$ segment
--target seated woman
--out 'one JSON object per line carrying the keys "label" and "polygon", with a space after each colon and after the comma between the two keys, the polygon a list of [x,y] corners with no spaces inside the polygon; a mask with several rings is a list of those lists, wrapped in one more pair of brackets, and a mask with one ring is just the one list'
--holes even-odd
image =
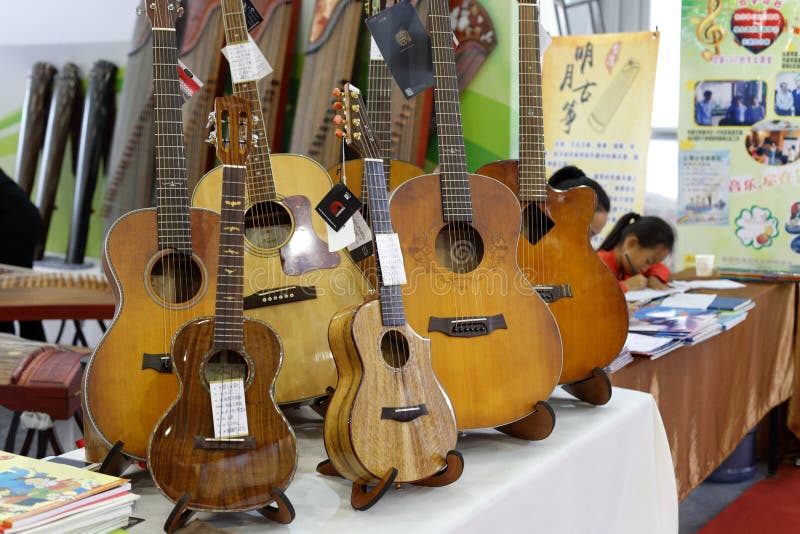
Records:
{"label": "seated woman", "polygon": [[662,263],[671,252],[674,244],[674,233],[669,224],[659,217],[641,215],[634,213],[629,213],[620,218],[598,250],[598,254],[619,281],[623,291],[643,289],[647,287],[658,289],[666,289],[670,276],[670,270]]}
{"label": "seated woman", "polygon": [[592,220],[590,224],[589,237],[591,238],[600,233],[605,226],[610,208],[610,199],[601,185],[594,180],[586,176],[582,170],[575,166],[565,166],[554,173],[548,182],[553,189],[566,190],[581,186],[586,186],[590,187],[595,191],[596,197],[595,212]]}

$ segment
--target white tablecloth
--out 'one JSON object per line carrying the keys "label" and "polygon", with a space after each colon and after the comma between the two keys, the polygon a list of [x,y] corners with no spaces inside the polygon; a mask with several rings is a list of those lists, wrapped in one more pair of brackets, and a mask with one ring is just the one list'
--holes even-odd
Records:
{"label": "white tablecloth", "polygon": [[[465,472],[454,484],[440,488],[406,487],[390,490],[372,509],[361,513],[350,508],[350,481],[316,474],[315,465],[325,458],[320,421],[309,409],[300,410],[300,417],[292,417],[299,444],[299,463],[296,476],[286,492],[296,509],[296,520],[286,527],[269,522],[256,513],[200,514],[196,516],[216,526],[238,532],[368,532],[415,534],[438,532],[550,532],[585,534],[670,533],[678,532],[678,503],[673,467],[664,429],[654,400],[649,394],[616,388],[608,405],[597,408],[577,401],[560,390],[549,400],[557,415],[556,428],[547,440],[529,443],[490,430],[469,432],[458,439],[458,447],[465,459]],[[131,529],[131,533],[160,532],[172,505],[165,500],[143,472],[134,477],[134,491],[142,496],[133,515],[147,520]]]}

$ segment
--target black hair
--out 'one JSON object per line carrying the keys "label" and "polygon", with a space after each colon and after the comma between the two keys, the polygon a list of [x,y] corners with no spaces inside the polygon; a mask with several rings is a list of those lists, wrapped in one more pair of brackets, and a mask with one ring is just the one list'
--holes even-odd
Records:
{"label": "black hair", "polygon": [[581,186],[587,186],[593,189],[596,195],[596,204],[595,211],[610,212],[610,200],[607,194],[603,188],[598,182],[587,176],[579,167],[569,165],[557,170],[548,181],[549,185],[555,189],[566,190]]}
{"label": "black hair", "polygon": [[661,218],[654,216],[644,216],[631,212],[621,217],[601,245],[599,249],[608,251],[613,249],[630,235],[636,236],[640,246],[647,248],[664,245],[671,251],[673,247],[675,237],[671,226]]}

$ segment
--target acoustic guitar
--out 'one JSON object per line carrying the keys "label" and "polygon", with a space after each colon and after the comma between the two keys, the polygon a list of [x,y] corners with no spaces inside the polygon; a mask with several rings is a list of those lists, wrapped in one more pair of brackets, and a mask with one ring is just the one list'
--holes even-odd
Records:
{"label": "acoustic guitar", "polygon": [[430,21],[435,83],[436,116],[438,131],[440,173],[413,178],[396,188],[390,199],[391,218],[400,240],[409,285],[405,295],[406,316],[411,328],[430,335],[434,370],[453,403],[459,428],[465,429],[503,425],[524,418],[535,411],[536,402],[546,400],[559,380],[562,354],[558,328],[547,306],[525,280],[517,266],[516,247],[520,233],[520,212],[517,200],[509,189],[495,180],[467,172],[448,0],[431,0]]}
{"label": "acoustic guitar", "polygon": [[523,231],[517,250],[517,259],[526,277],[548,303],[561,331],[564,355],[561,383],[567,383],[591,377],[595,368],[603,368],[617,356],[626,339],[628,323],[626,302],[618,283],[591,247],[589,239],[589,226],[595,210],[595,194],[591,188],[582,187],[566,191],[555,190],[548,185],[545,166],[538,12],[537,2],[533,0],[519,0],[519,30],[520,160],[499,161],[480,168],[477,172],[500,180],[517,194],[522,209]]}
{"label": "acoustic guitar", "polygon": [[295,435],[273,400],[273,385],[282,359],[280,338],[265,322],[243,317],[242,297],[244,269],[243,249],[245,162],[252,143],[251,130],[252,119],[248,102],[236,97],[225,97],[215,100],[217,154],[223,165],[222,217],[220,234],[215,316],[198,318],[187,323],[176,333],[172,347],[175,372],[180,382],[180,394],[153,431],[148,450],[148,466],[155,483],[167,498],[192,510],[219,511],[241,511],[262,508],[280,496],[292,478],[297,464]]}
{"label": "acoustic guitar", "polygon": [[213,313],[213,286],[217,263],[216,253],[219,231],[219,216],[210,210],[190,209],[185,166],[181,111],[182,100],[178,80],[175,20],[181,10],[175,0],[156,0],[147,3],[146,11],[153,28],[153,87],[156,94],[155,104],[157,207],[133,211],[119,218],[111,227],[104,242],[103,265],[118,304],[112,324],[94,351],[86,369],[84,387],[86,414],[102,439],[109,447],[122,440],[125,455],[138,459],[145,459],[149,437],[156,423],[178,393],[178,384],[171,370],[170,343],[174,332],[189,319]]}
{"label": "acoustic guitar", "polygon": [[[393,483],[412,482],[431,477],[446,467],[446,457],[456,444],[456,421],[450,402],[433,372],[430,356],[430,341],[418,335],[406,321],[400,287],[392,277],[386,278],[382,274],[397,265],[386,265],[383,258],[376,258],[379,298],[341,311],[332,319],[328,333],[339,375],[339,384],[332,398],[325,418],[324,439],[329,458],[338,473],[356,484],[371,484],[383,480],[392,469],[396,470]],[[345,139],[363,156],[373,232],[376,240],[394,236],[389,213],[383,162],[358,89],[346,84],[343,95]]]}
{"label": "acoustic guitar", "polygon": [[[329,252],[327,243],[319,237],[326,235],[325,222],[313,209],[333,185],[324,168],[308,157],[290,154],[270,154],[257,83],[253,80],[233,83],[234,94],[249,100],[254,114],[254,131],[259,138],[246,165],[247,189],[245,223],[245,281],[244,306],[246,315],[266,321],[281,335],[284,349],[284,364],[276,386],[276,398],[279,403],[294,403],[325,397],[327,388],[336,385],[336,369],[326,336],[326,327],[333,315],[342,308],[361,303],[370,290],[368,282],[345,252]],[[229,46],[248,42],[247,30],[241,0],[223,0],[222,5],[226,41]],[[193,202],[195,206],[219,209],[222,170],[218,168],[206,174],[194,191]]]}

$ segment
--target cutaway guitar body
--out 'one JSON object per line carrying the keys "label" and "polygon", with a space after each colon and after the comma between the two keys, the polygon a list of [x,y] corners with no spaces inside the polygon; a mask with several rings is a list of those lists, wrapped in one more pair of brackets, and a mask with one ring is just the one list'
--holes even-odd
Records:
{"label": "cutaway guitar body", "polygon": [[[216,350],[214,340],[215,318],[205,317],[187,323],[176,334],[172,350],[175,357],[174,369],[180,384],[180,394],[153,431],[148,456],[148,467],[160,490],[172,501],[178,501],[185,493],[191,495],[189,509],[206,511],[242,511],[262,508],[274,500],[270,488],[286,489],[293,476],[296,464],[296,446],[294,434],[282,414],[275,405],[271,388],[281,360],[280,342],[275,332],[261,321],[245,318],[243,328],[244,350]],[[214,439],[214,426],[207,380],[213,373],[209,365],[216,365],[218,373],[225,374],[224,368],[244,369],[248,435],[240,438]]]}
{"label": "cutaway guitar body", "polygon": [[426,175],[408,181],[395,190],[390,199],[390,215],[400,240],[408,282],[403,294],[408,322],[414,330],[430,337],[434,371],[451,400],[459,428],[466,429],[497,426],[517,420],[531,413],[536,402],[548,398],[558,379],[561,367],[561,349],[558,328],[546,304],[538,296],[517,267],[516,252],[520,226],[519,204],[506,186],[484,176],[468,175],[473,204],[472,222],[443,222],[440,175]]}
{"label": "cutaway guitar body", "polygon": [[126,455],[139,459],[145,458],[149,436],[158,420],[177,396],[178,384],[171,370],[169,347],[175,331],[190,318],[213,313],[215,301],[213,287],[217,264],[219,216],[207,210],[191,209],[192,245],[193,256],[190,264],[186,256],[171,249],[159,249],[157,237],[157,209],[149,208],[131,212],[117,220],[108,233],[104,249],[103,264],[117,302],[116,314],[109,328],[97,346],[84,372],[84,391],[87,398],[87,416],[93,423],[100,437],[110,446],[122,440]]}
{"label": "cutaway guitar body", "polygon": [[[522,203],[522,231],[517,250],[517,260],[522,271],[528,281],[546,295],[553,295],[546,299],[560,329],[564,354],[560,383],[566,383],[591,377],[594,367],[603,368],[617,356],[626,339],[628,324],[627,308],[624,297],[618,283],[591,247],[588,236],[588,230],[595,208],[595,194],[589,187],[582,187],[560,192],[546,185],[546,200],[542,202],[529,201]],[[518,195],[518,161],[501,161],[484,166],[477,172],[498,179]]]}
{"label": "cutaway guitar body", "polygon": [[456,428],[451,407],[430,365],[430,341],[417,335],[407,324],[396,327],[385,327],[381,320],[380,301],[373,300],[339,313],[330,321],[329,338],[339,374],[339,383],[326,415],[324,431],[326,447],[330,460],[341,475],[357,483],[372,484],[377,483],[392,466],[399,471],[393,482],[414,482],[430,477],[445,467],[447,454],[456,446]]}
{"label": "cutaway guitar body", "polygon": [[[344,251],[330,253],[321,237],[326,235],[325,223],[313,209],[332,186],[326,171],[315,161],[307,157],[288,154],[270,154],[277,197],[275,201],[249,203],[245,218],[246,222],[244,295],[246,316],[260,319],[268,323],[280,334],[284,350],[284,362],[276,384],[276,400],[280,403],[301,402],[325,396],[327,387],[336,386],[336,369],[327,339],[326,329],[331,317],[339,310],[362,302],[370,290],[368,282]],[[219,209],[222,171],[218,168],[211,171],[197,184],[192,201],[194,206]]]}

